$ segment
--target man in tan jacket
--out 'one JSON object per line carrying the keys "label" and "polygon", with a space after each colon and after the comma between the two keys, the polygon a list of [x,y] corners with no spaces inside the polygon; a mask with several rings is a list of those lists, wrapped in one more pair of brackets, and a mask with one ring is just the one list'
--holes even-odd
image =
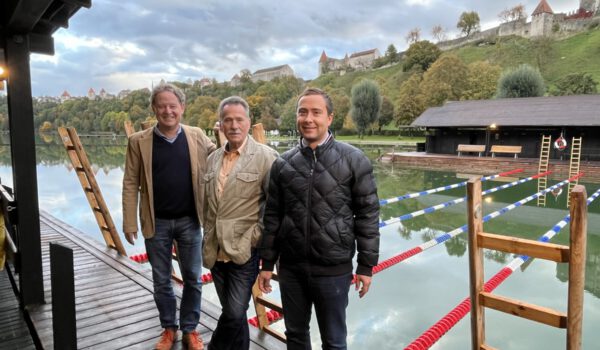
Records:
{"label": "man in tan jacket", "polygon": [[227,139],[227,144],[209,156],[207,170],[204,176],[206,197],[204,209],[203,265],[210,269],[222,308],[222,312],[209,344],[209,350],[228,349],[238,349],[243,350],[249,348],[249,333],[246,312],[248,308],[252,286],[258,274],[258,261],[256,247],[262,231],[261,219],[266,197],[270,168],[278,153],[268,146],[257,143],[248,133],[251,125],[248,103],[240,97],[232,96],[221,101],[218,111],[220,122],[220,130]]}
{"label": "man in tan jacket", "polygon": [[[177,329],[182,328],[183,342],[189,349],[203,349],[202,341],[196,329],[199,321],[201,301],[201,244],[202,238],[200,228],[204,195],[202,181],[208,156],[216,147],[201,129],[182,125],[181,120],[185,107],[185,96],[181,90],[170,84],[162,84],[154,88],[151,97],[151,103],[158,122],[155,127],[131,135],[127,147],[125,171],[123,182],[123,231],[128,242],[134,244],[138,229],[137,219],[138,205],[142,231],[148,256],[152,269],[155,302],[159,311],[160,322],[164,330],[155,349],[170,349],[177,338]],[[184,283],[179,322],[176,317],[176,299],[171,283],[173,241],[177,242],[182,276]]]}

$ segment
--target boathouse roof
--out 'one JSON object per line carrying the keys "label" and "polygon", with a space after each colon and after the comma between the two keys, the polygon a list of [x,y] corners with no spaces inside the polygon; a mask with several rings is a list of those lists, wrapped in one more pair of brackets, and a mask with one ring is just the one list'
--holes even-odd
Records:
{"label": "boathouse roof", "polygon": [[600,95],[574,95],[570,96],[561,96],[499,99],[487,100],[453,101],[447,102],[442,107],[431,107],[418,117],[411,125],[421,127],[485,127],[493,124],[505,126],[600,126]]}

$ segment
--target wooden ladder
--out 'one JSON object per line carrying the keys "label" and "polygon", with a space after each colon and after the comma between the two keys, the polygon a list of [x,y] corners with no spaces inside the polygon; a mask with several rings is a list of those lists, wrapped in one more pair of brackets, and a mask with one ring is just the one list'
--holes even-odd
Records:
{"label": "wooden ladder", "polygon": [[[582,348],[581,342],[583,313],[587,228],[587,209],[585,188],[580,185],[576,186],[571,194],[570,221],[570,245],[566,246],[488,233],[483,231],[483,214],[480,177],[468,181],[467,188],[468,232],[471,313],[472,349],[483,350],[493,348],[485,344],[484,309],[486,307],[558,328],[566,328],[567,350],[578,350]],[[490,249],[563,263],[569,263],[568,286],[568,308],[566,314],[549,308],[531,304],[522,301],[494,294],[484,291],[483,249]]]}
{"label": "wooden ladder", "polygon": [[[266,307],[276,311],[282,315],[283,309],[281,304],[265,297],[258,287],[258,279],[253,286],[252,291],[252,298],[254,303],[259,329],[283,342],[286,342],[286,336],[282,333],[276,330],[270,326],[270,323],[267,317]],[[258,142],[264,144],[267,142],[264,129],[262,123],[258,123],[252,126],[252,137]],[[277,274],[273,273],[272,280],[278,281]],[[217,139],[219,139],[219,135],[217,135]]]}
{"label": "wooden ladder", "polygon": [[[543,173],[548,171],[550,151],[551,147],[551,136],[542,135],[542,141],[540,150],[540,154],[538,170],[538,174]],[[538,192],[540,192],[547,188],[547,175],[538,178]],[[537,201],[537,206],[545,207],[546,203],[546,194],[538,196]]]}
{"label": "wooden ladder", "polygon": [[127,256],[111,216],[96,180],[90,163],[84,150],[78,135],[75,129],[71,127],[67,128],[59,126],[58,131],[84,192],[93,212],[101,232],[108,247],[117,250],[122,256]]}
{"label": "wooden ladder", "polygon": [[[579,174],[581,153],[582,141],[582,137],[576,138],[572,138],[570,158],[569,173],[569,178]],[[568,184],[567,208],[570,204],[570,194],[575,186],[578,184],[579,178],[578,178]]]}

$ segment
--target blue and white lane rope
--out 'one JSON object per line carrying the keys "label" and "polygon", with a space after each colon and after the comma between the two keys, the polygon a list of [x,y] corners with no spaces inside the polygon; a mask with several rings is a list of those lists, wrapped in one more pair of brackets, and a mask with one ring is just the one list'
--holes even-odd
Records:
{"label": "blue and white lane rope", "polygon": [[[440,235],[426,242],[387,259],[381,262],[373,268],[373,273],[379,272],[381,270],[388,268],[401,262],[430,248],[440,244],[466,231],[468,226],[466,224],[458,228],[449,232]],[[582,176],[582,173],[581,173],[571,178],[563,181],[557,184],[521,200],[499,210],[487,215],[483,218],[483,222],[486,222],[528,202],[538,197],[563,186],[568,183]]]}
{"label": "blue and white lane rope", "polygon": [[[423,350],[428,349],[432,346],[445,334],[463,318],[467,315],[471,307],[470,298],[467,297],[453,309],[406,347],[405,350]],[[521,255],[509,263],[484,284],[484,291],[491,292],[502,283],[515,271],[531,257]],[[557,234],[563,228],[567,225],[570,220],[570,214],[566,216],[551,229],[538,239],[538,241],[547,242]],[[600,188],[594,194],[587,199],[588,207],[600,194]]]}
{"label": "blue and white lane rope", "polygon": [[[444,186],[424,191],[412,193],[392,198],[380,200],[380,205],[384,205],[400,201],[406,199],[419,197],[430,194],[448,190],[464,186],[466,187],[467,181],[458,183]],[[487,176],[482,178],[481,181],[485,181],[494,179],[494,178],[511,175],[517,173],[523,172],[523,168],[519,168],[514,170],[501,173],[494,175]]]}
{"label": "blue and white lane rope", "polygon": [[[467,197],[459,198],[449,201],[430,207],[410,213],[397,217],[386,220],[379,223],[380,228],[391,224],[410,219],[425,214],[431,213],[436,211],[465,201]],[[482,196],[499,191],[500,190],[515,186],[549,174],[552,172],[548,171],[530,177],[518,180],[511,183],[502,185],[482,192]]]}

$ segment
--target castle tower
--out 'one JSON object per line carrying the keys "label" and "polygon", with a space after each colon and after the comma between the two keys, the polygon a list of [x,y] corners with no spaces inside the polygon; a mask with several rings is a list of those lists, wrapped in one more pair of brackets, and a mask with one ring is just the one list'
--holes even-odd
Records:
{"label": "castle tower", "polygon": [[546,0],[541,0],[532,14],[532,17],[530,35],[533,37],[539,36],[543,36],[551,34],[554,17],[554,13],[550,6]]}
{"label": "castle tower", "polygon": [[319,76],[323,74],[325,72],[328,65],[328,58],[324,50],[323,50],[319,60],[318,63],[318,68]]}

